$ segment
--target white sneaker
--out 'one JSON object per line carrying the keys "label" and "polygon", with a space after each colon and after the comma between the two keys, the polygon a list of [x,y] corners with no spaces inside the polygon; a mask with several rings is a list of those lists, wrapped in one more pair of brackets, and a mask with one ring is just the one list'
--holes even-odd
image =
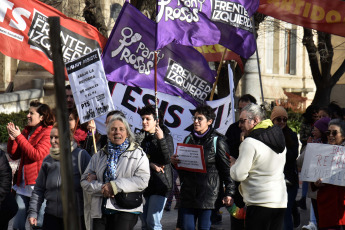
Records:
{"label": "white sneaker", "polygon": [[302,230],[317,230],[317,226],[312,222],[308,222],[310,223],[308,225],[304,225],[302,228]]}

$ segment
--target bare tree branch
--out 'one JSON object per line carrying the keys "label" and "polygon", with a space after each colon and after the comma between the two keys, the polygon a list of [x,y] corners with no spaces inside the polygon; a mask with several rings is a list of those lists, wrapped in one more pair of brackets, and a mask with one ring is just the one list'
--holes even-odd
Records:
{"label": "bare tree branch", "polygon": [[330,80],[330,86],[333,87],[345,72],[345,58],[342,63],[335,73],[333,75],[331,79]]}
{"label": "bare tree branch", "polygon": [[311,29],[305,28],[304,29],[303,44],[306,48],[309,56],[309,61],[313,78],[315,83],[317,87],[321,84],[322,77],[320,72],[319,67],[317,56],[317,48],[314,42],[313,38],[313,34]]}

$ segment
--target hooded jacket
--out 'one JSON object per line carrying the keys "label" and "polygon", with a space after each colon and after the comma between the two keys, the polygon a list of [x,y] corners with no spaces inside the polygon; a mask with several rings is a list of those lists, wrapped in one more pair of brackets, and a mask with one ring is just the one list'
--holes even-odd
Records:
{"label": "hooded jacket", "polygon": [[[30,200],[30,204],[28,212],[29,217],[37,218],[39,210],[45,198],[47,200],[45,212],[51,215],[61,218],[63,217],[62,201],[60,192],[61,188],[61,184],[60,161],[52,158],[49,154],[44,160],[40,171],[36,181],[35,187]],[[72,155],[73,177],[74,187],[76,199],[78,215],[80,216],[83,215],[83,198],[82,189],[80,183],[81,173],[79,172],[85,170],[91,158],[87,152],[79,148],[75,148],[71,153]],[[80,161],[80,169],[79,166],[79,159]],[[79,158],[80,153],[80,160]]]}
{"label": "hooded jacket", "polygon": [[246,205],[253,205],[271,208],[287,208],[287,199],[286,186],[283,172],[286,159],[285,139],[282,131],[280,127],[275,125],[269,120],[264,120],[255,126],[253,130],[248,137],[244,140],[240,146],[240,151],[239,156],[236,162],[231,168],[230,172],[233,179],[240,182],[239,190],[243,198]]}

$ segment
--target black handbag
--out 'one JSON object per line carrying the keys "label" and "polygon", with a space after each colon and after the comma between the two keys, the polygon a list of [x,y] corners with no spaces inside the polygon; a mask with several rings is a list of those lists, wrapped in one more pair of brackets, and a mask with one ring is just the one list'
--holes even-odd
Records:
{"label": "black handbag", "polygon": [[139,207],[142,203],[143,202],[142,195],[144,193],[140,192],[136,192],[126,193],[120,192],[115,195],[116,204],[125,209],[133,209]]}

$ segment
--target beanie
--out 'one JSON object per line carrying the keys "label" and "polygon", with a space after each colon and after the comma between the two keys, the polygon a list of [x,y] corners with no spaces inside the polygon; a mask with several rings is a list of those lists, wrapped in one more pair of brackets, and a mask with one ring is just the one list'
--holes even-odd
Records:
{"label": "beanie", "polygon": [[285,107],[279,106],[275,106],[272,111],[270,119],[273,121],[275,118],[283,116],[281,117],[284,117],[288,118],[288,115],[285,109],[283,108]]}
{"label": "beanie", "polygon": [[328,129],[328,125],[331,119],[328,117],[324,117],[315,122],[314,126],[319,129],[321,133],[325,133]]}

